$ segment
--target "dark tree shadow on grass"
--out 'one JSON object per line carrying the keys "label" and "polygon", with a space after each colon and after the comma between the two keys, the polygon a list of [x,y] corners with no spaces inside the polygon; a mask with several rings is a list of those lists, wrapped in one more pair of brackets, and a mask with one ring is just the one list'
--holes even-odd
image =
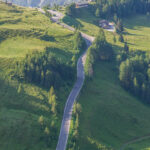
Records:
{"label": "dark tree shadow on grass", "polygon": [[47,116],[51,115],[50,114],[50,112],[42,109],[42,108],[37,107],[37,105],[44,106],[48,106],[48,101],[45,96],[44,99],[45,100],[42,100],[36,97],[29,95],[24,91],[23,86],[18,94],[17,88],[12,87],[12,86],[4,81],[0,80],[0,97],[0,102],[1,106],[5,107],[9,109],[14,109],[24,111],[35,114],[35,115],[39,115],[43,114]]}
{"label": "dark tree shadow on grass", "polygon": [[62,21],[67,24],[67,25],[72,26],[78,29],[79,28],[84,26],[77,20],[75,19],[77,18],[73,18],[69,16],[65,16]]}

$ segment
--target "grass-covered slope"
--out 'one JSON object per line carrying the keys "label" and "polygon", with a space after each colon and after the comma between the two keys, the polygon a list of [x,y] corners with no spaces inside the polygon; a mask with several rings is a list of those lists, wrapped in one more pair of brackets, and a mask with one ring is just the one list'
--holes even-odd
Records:
{"label": "grass-covered slope", "polygon": [[38,150],[55,149],[59,132],[59,131],[63,109],[64,104],[70,90],[70,86],[64,86],[63,88],[55,89],[56,94],[57,98],[58,110],[59,110],[57,116],[52,115],[48,101],[48,90],[33,84],[24,82],[20,82],[15,79],[11,77],[12,70],[16,64],[15,61],[21,61],[25,58],[26,54],[30,53],[34,51],[39,52],[44,52],[46,48],[52,49],[51,53],[58,59],[66,63],[71,60],[72,56],[78,52],[73,49],[72,39],[73,37],[73,33],[67,30],[62,28],[56,24],[51,23],[49,19],[45,16],[36,10],[32,9],[14,6],[9,6],[3,3],[0,3],[0,150]]}
{"label": "grass-covered slope", "polygon": [[[82,106],[82,112],[79,116],[79,140],[77,140],[76,145],[79,145],[79,149],[84,150],[111,150],[109,149],[119,150],[122,145],[123,144],[137,137],[141,137],[150,133],[150,107],[142,103],[135,97],[131,95],[121,87],[118,77],[118,72],[115,64],[100,62],[94,67],[94,75],[93,80],[87,82],[83,88],[83,91],[79,97],[78,101]],[[131,50],[137,50],[150,51],[150,44],[149,42],[150,38],[149,34],[150,30],[149,17],[142,15],[135,15],[130,17],[123,20],[124,25],[125,29],[124,34],[124,38],[127,42]],[[74,26],[78,28],[82,31],[90,35],[95,36],[99,32],[98,21],[102,18],[97,18],[86,8],[82,8],[84,9],[80,9],[80,13],[74,18],[70,18],[69,16],[65,16],[63,19],[64,22],[70,25]],[[124,44],[118,41],[118,36],[117,34],[105,31],[105,34],[108,42],[112,44],[115,51],[117,53],[123,48]],[[149,140],[145,140],[145,141],[130,145],[127,149],[140,150],[144,150],[149,148]],[[117,43],[114,43],[113,38],[115,35],[117,39]]]}
{"label": "grass-covered slope", "polygon": [[[95,66],[95,70],[93,80],[89,81],[86,83],[78,101],[82,106],[82,113],[80,114],[79,123],[80,124],[79,129],[79,134],[80,138],[79,138],[78,142],[80,149],[85,150],[99,150],[103,149],[108,150],[110,149],[119,150],[122,144],[137,137],[140,137],[149,134],[150,128],[150,108],[142,103],[132,96],[121,87],[119,82],[114,64],[101,62]],[[148,148],[148,144],[147,147],[143,148]]]}
{"label": "grass-covered slope", "polygon": [[[149,51],[150,49],[150,42],[149,44],[150,39],[150,35],[148,34],[150,31],[150,17],[145,15],[133,15],[133,16],[123,19],[124,27],[125,27],[124,36],[125,41],[127,41],[130,48],[134,50],[140,50]],[[90,11],[90,10],[86,8],[83,8],[79,10],[81,12],[76,17],[72,18],[68,16],[65,16],[63,19],[64,22],[70,25],[74,26],[78,28],[82,31],[88,34],[93,36],[97,35],[97,34],[99,30],[98,21],[102,19],[103,18],[98,18],[93,15]],[[111,33],[106,31],[107,39],[110,43],[114,44],[113,39],[114,35],[115,35],[117,39],[119,38],[118,35]],[[123,44],[117,41],[115,44],[118,47],[123,47]]]}
{"label": "grass-covered slope", "polygon": [[0,4],[0,40],[1,42],[0,47],[1,51],[0,56],[6,56],[8,57],[9,55],[14,56],[22,56],[27,53],[31,51],[37,50],[38,51],[43,51],[45,47],[55,47],[59,49],[63,49],[63,51],[67,51],[69,55],[69,50],[71,54],[72,47],[71,44],[71,37],[72,33],[67,30],[62,28],[55,24],[50,23],[50,19],[46,17],[36,10],[21,8],[17,8],[17,10],[16,11],[16,7],[7,6],[4,4]]}

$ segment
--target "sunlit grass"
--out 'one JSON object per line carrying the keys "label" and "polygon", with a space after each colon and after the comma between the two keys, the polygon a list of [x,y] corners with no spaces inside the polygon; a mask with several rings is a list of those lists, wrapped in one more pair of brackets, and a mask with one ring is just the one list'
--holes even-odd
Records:
{"label": "sunlit grass", "polygon": [[[134,16],[126,18],[126,20],[124,17],[123,21],[125,29],[124,34],[124,40],[128,42],[129,47],[133,50],[137,50],[150,51],[150,33],[149,35],[150,29],[150,17],[148,17],[145,15],[134,15]],[[80,30],[90,35],[95,36],[98,34],[99,29],[98,22],[101,18],[96,18],[92,13],[85,9],[82,9],[80,15],[77,16],[77,18],[71,19],[69,17],[63,20],[65,22],[73,26],[75,25],[79,27]],[[119,48],[123,48],[123,44],[122,43],[118,41],[118,37],[119,38],[117,34],[106,31],[106,35],[108,42],[109,42]],[[114,43],[113,38],[115,36],[116,36],[117,40],[117,43]]]}
{"label": "sunlit grass", "polygon": [[50,46],[50,43],[48,42],[42,41],[38,39],[34,38],[27,38],[18,37],[14,38],[11,38],[6,40],[0,44],[0,57],[15,57],[20,56],[24,57],[26,55],[24,54],[31,53],[33,51],[42,51],[46,48],[44,47]]}
{"label": "sunlit grass", "polygon": [[[59,110],[58,116],[56,117],[52,115],[48,101],[48,89],[45,89],[34,84],[27,83],[18,81],[11,77],[11,72],[14,67],[16,61],[21,60],[28,54],[34,51],[44,52],[46,48],[50,49],[52,54],[56,56],[56,58],[61,60],[66,63],[71,60],[72,56],[78,52],[73,49],[73,45],[72,41],[73,37],[73,32],[63,28],[56,24],[51,22],[50,19],[35,9],[26,8],[14,6],[13,7],[5,5],[0,3],[0,70],[0,150],[23,150],[27,149],[38,150],[52,150],[56,148],[57,140],[53,141],[50,146],[47,146],[46,140],[43,137],[44,133],[44,129],[42,129],[37,119],[42,115],[44,116],[47,126],[50,127],[53,120],[55,123],[56,132],[55,134],[57,138],[59,132],[56,131],[60,129],[61,119],[65,102],[69,93],[71,87],[65,86],[59,89],[55,89]],[[44,40],[43,37],[46,35],[50,36],[48,40]],[[21,91],[18,93],[18,89],[21,84]]]}

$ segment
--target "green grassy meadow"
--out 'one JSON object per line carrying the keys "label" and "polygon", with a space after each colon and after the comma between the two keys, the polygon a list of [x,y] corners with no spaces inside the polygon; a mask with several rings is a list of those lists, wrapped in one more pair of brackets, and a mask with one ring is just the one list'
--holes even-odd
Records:
{"label": "green grassy meadow", "polygon": [[[58,25],[53,23],[45,16],[39,12],[35,9],[26,8],[14,6],[9,6],[3,3],[0,3],[0,150],[54,150],[56,147],[63,111],[64,105],[71,88],[71,85],[58,89],[60,90],[55,89],[59,111],[58,115],[57,117],[52,115],[48,102],[48,90],[33,84],[22,82],[16,80],[11,78],[11,72],[14,66],[16,61],[22,61],[26,55],[34,51],[44,52],[46,48],[56,49],[50,52],[63,61],[67,62],[71,60],[72,56],[78,52],[73,49],[73,45],[72,40],[73,36],[73,32],[67,30],[63,28]],[[44,128],[45,126],[49,128],[51,137],[56,137],[50,142],[48,142],[45,133]],[[44,124],[42,128],[38,120],[40,116],[44,116]],[[21,90],[18,89],[21,84]]]}
{"label": "green grassy meadow", "polygon": [[[80,149],[85,150],[108,150],[112,149],[115,150],[119,150],[122,145],[126,142],[135,138],[136,137],[140,137],[145,135],[149,133],[150,129],[150,108],[131,95],[123,89],[120,85],[117,75],[116,69],[114,64],[105,62],[99,62],[94,69],[95,70],[93,79],[86,82],[83,89],[78,101],[82,106],[82,112],[80,115],[80,120],[79,133],[80,137],[78,141]],[[148,144],[146,148],[148,148]]]}
{"label": "green grassy meadow", "polygon": [[[72,44],[71,42],[73,33],[67,30],[62,28],[56,24],[51,23],[49,19],[35,9],[25,8],[21,7],[19,8],[15,6],[12,7],[1,4],[0,7],[0,31],[2,38],[1,36],[0,42],[1,40],[0,47],[0,56],[2,57],[15,56],[15,57],[24,55],[30,51],[43,51],[47,47],[52,47],[60,49],[65,52],[69,54],[73,54],[77,52],[72,51]],[[48,41],[43,38],[44,35],[47,35],[49,39]]]}

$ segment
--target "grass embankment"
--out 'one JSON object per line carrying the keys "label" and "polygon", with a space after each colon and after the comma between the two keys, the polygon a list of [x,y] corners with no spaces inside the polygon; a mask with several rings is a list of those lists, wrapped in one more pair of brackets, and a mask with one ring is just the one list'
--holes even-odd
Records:
{"label": "grass embankment", "polygon": [[111,149],[119,150],[122,144],[131,139],[145,135],[150,131],[150,108],[142,103],[132,96],[121,87],[118,79],[114,64],[101,62],[95,66],[94,76],[93,80],[87,82],[83,89],[78,101],[82,106],[82,112],[80,116],[80,123],[79,132],[80,136],[79,143],[80,149],[88,150],[107,149]]}
{"label": "grass embankment", "polygon": [[[35,85],[27,83],[21,83],[21,89],[19,89],[20,81],[12,80],[10,75],[11,69],[15,64],[16,61],[20,61],[24,58],[26,54],[35,51],[44,51],[46,47],[55,48],[55,51],[50,52],[60,60],[67,62],[71,60],[72,56],[78,52],[73,49],[72,39],[73,37],[73,33],[67,30],[62,28],[56,24],[51,23],[49,19],[45,16],[36,10],[20,7],[14,6],[12,7],[2,3],[0,3],[0,150],[26,150],[38,150],[55,149],[56,147],[57,139],[53,139],[53,137],[58,136],[64,104],[69,92],[71,87],[64,87],[59,89],[59,92],[56,88],[57,101],[59,109],[58,117],[54,117],[50,111],[48,103],[48,92],[47,90]],[[47,142],[47,138],[44,132],[43,127],[47,126],[50,130],[51,142]],[[44,116],[44,124],[42,127],[38,121],[40,116]],[[55,132],[55,136],[51,135]]]}

